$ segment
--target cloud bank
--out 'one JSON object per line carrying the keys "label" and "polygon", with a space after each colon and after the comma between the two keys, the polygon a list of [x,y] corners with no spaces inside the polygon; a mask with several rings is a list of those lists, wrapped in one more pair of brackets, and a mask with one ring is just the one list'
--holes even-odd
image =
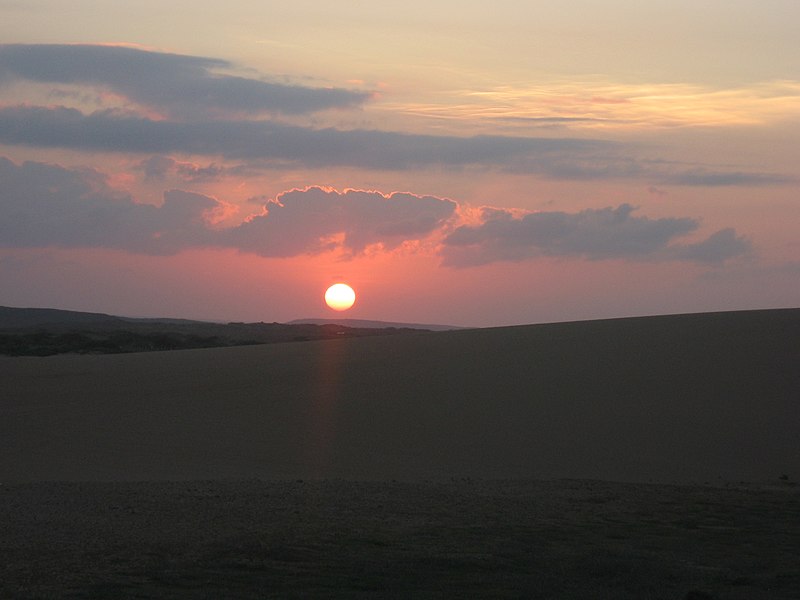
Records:
{"label": "cloud bank", "polygon": [[266,120],[157,120],[113,110],[101,110],[86,114],[74,108],[18,105],[0,108],[0,143],[48,148],[60,148],[91,152],[111,152],[163,155],[173,153],[197,156],[221,156],[230,160],[257,161],[265,168],[299,165],[312,168],[350,167],[374,170],[405,170],[450,167],[484,166],[512,173],[539,174],[552,179],[583,180],[640,179],[666,185],[717,186],[743,185],[754,186],[787,184],[796,179],[773,173],[717,170],[705,167],[678,165],[619,156],[620,145],[609,141],[589,139],[486,136],[461,137],[414,134],[374,130],[325,128],[317,129]]}
{"label": "cloud bank", "polygon": [[[273,82],[230,74],[237,66],[222,59],[165,53],[120,46],[50,44],[42,45],[0,45],[0,89],[11,89],[14,83],[25,82],[51,86],[51,92],[59,91],[57,86],[74,86],[112,96],[124,102],[101,102],[102,109],[93,111],[78,102],[77,107],[27,104],[0,104],[0,144],[94,152],[221,157],[227,160],[249,162],[262,169],[300,166],[308,168],[347,167],[376,170],[482,167],[511,173],[532,174],[559,180],[595,180],[642,179],[652,184],[700,186],[756,186],[779,185],[797,181],[778,173],[741,171],[645,160],[628,155],[637,151],[635,147],[606,140],[562,137],[544,137],[427,135],[369,129],[344,129],[287,123],[280,115],[307,116],[329,109],[361,109],[373,96],[370,92],[333,88],[314,88]],[[197,179],[218,176],[226,166],[220,165],[217,172],[195,173]],[[191,181],[191,172],[178,173]]]}
{"label": "cloud bank", "polygon": [[750,243],[731,229],[722,229],[697,244],[678,244],[674,240],[697,229],[700,223],[690,218],[648,218],[634,215],[634,207],[624,204],[616,208],[590,209],[574,213],[558,212],[521,213],[505,209],[483,208],[477,223],[459,224],[460,206],[450,199],[399,192],[385,194],[375,191],[351,190],[338,191],[316,187],[286,191],[264,205],[262,212],[233,227],[215,228],[216,217],[228,208],[225,203],[206,195],[178,189],[165,192],[162,206],[138,204],[127,194],[113,188],[104,174],[93,169],[69,169],[56,165],[28,162],[19,165],[0,157],[0,247],[39,247],[108,248],[148,254],[173,254],[186,249],[202,247],[230,248],[267,257],[286,257],[335,251],[354,257],[374,245],[388,252],[409,241],[442,240],[439,252],[444,266],[469,267],[502,261],[519,261],[544,257],[574,257],[587,259],[668,260],[720,263],[750,251]]}
{"label": "cloud bank", "polygon": [[86,115],[77,109],[62,107],[11,106],[0,109],[0,143],[109,152],[206,155],[220,155],[227,158],[272,161],[279,164],[296,163],[314,167],[349,166],[373,169],[407,169],[441,165],[454,166],[475,164],[504,165],[526,156],[569,152],[580,153],[613,146],[609,143],[591,140],[536,138],[509,138],[498,136],[459,137],[409,134],[371,130],[314,129],[269,121],[232,121],[228,120],[178,121],[156,120],[105,110]]}
{"label": "cloud bank", "polygon": [[444,265],[455,267],[469,267],[504,261],[519,261],[540,257],[578,257],[592,260],[611,259],[648,260],[688,260],[711,263],[719,263],[749,251],[751,245],[731,229],[719,231],[701,243],[685,245],[671,244],[674,240],[697,229],[700,223],[690,218],[669,218],[651,219],[634,215],[635,208],[627,203],[616,208],[588,209],[576,213],[556,212],[539,212],[517,215],[506,209],[484,208],[478,225],[461,225],[444,239],[442,253]]}
{"label": "cloud bank", "polygon": [[275,83],[218,72],[236,66],[226,60],[149,51],[122,46],[49,44],[41,45],[0,45],[0,85],[18,81],[96,86],[124,97],[135,103],[173,117],[190,117],[235,114],[257,115],[267,113],[305,114],[333,108],[349,108],[363,104],[372,95],[368,92],[331,88],[313,88]]}
{"label": "cloud bank", "polygon": [[4,217],[0,221],[0,245],[7,247],[46,247],[50,246],[119,249],[137,253],[158,254],[171,254],[187,247],[212,244],[212,232],[207,223],[215,212],[224,208],[221,203],[204,195],[178,190],[165,191],[163,205],[159,207],[135,203],[130,196],[112,188],[104,174],[92,169],[71,169],[29,161],[18,166],[6,158],[0,158],[0,211]]}
{"label": "cloud bank", "polygon": [[223,202],[205,195],[181,190],[166,190],[162,206],[136,204],[130,196],[112,188],[104,174],[90,169],[67,169],[59,166],[33,162],[18,164],[0,157],[0,247],[98,247],[150,254],[171,254],[194,247],[226,247],[270,257],[286,257],[337,250],[356,255],[375,243],[390,251],[404,242],[424,238],[443,227],[456,211],[456,203],[450,200],[397,192],[387,195],[372,191],[348,190],[341,192],[314,187],[286,192],[266,204],[263,214],[255,215],[236,227],[221,229],[212,226],[216,215],[228,208]]}
{"label": "cloud bank", "polygon": [[264,214],[252,218],[226,233],[226,243],[239,249],[266,256],[292,256],[300,254],[322,252],[340,248],[352,254],[363,252],[368,245],[381,244],[384,249],[391,250],[406,241],[423,239],[443,227],[454,215],[457,207],[456,203],[448,199],[397,192],[386,195],[374,191],[346,190],[342,192],[313,187],[307,189],[285,192],[266,205]]}

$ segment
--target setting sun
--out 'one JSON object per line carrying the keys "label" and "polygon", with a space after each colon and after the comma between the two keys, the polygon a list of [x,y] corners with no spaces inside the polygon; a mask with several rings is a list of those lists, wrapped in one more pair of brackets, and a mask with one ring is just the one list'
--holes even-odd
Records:
{"label": "setting sun", "polygon": [[325,293],[325,302],[332,310],[343,311],[352,307],[355,301],[355,292],[349,285],[342,283],[336,283],[328,288]]}

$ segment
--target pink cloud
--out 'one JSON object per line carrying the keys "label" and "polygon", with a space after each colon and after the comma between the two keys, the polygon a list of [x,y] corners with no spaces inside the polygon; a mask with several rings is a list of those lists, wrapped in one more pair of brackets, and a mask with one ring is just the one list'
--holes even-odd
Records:
{"label": "pink cloud", "polygon": [[[284,192],[264,204],[261,212],[232,227],[213,227],[228,218],[238,207],[207,195],[179,189],[167,190],[161,207],[136,203],[133,198],[113,187],[108,176],[93,169],[72,169],[44,163],[28,162],[18,165],[7,159],[0,159],[0,214],[0,244],[6,247],[44,247],[48,246],[110,248],[145,254],[171,254],[194,248],[229,248],[266,257],[289,257],[337,252],[345,259],[364,254],[368,248],[382,252],[401,249],[405,252],[423,251],[425,240],[442,243],[438,251],[446,267],[470,267],[489,263],[527,260],[543,257],[573,257],[593,260],[620,259],[631,261],[676,260],[716,263],[750,252],[750,242],[728,227],[695,244],[680,244],[676,240],[698,228],[698,220],[686,217],[652,218],[637,215],[632,205],[569,212],[530,212],[516,209],[485,207],[476,211],[445,198],[410,193],[312,187]],[[162,158],[149,165],[155,169],[175,169],[179,162]]]}

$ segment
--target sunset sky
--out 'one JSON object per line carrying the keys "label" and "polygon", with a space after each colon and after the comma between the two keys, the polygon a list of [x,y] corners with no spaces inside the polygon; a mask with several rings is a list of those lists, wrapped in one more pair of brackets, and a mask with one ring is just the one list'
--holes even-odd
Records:
{"label": "sunset sky", "polygon": [[[0,285],[0,305],[50,307],[126,315],[269,322],[323,316],[476,326],[488,326],[654,314],[800,306],[800,3],[795,0],[582,0],[528,2],[455,0],[386,2],[339,0],[248,1],[0,0]],[[327,286],[347,281],[358,293],[355,307],[335,314],[322,301]]]}

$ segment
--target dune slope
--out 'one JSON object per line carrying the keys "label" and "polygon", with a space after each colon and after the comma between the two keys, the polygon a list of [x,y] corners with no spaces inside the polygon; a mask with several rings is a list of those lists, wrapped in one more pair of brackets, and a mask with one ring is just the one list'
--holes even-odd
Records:
{"label": "dune slope", "polygon": [[239,478],[300,478],[399,479],[466,477],[566,477],[637,481],[759,480],[800,476],[800,309],[637,318],[241,347],[121,355],[0,358],[0,481],[83,480],[173,480]]}

